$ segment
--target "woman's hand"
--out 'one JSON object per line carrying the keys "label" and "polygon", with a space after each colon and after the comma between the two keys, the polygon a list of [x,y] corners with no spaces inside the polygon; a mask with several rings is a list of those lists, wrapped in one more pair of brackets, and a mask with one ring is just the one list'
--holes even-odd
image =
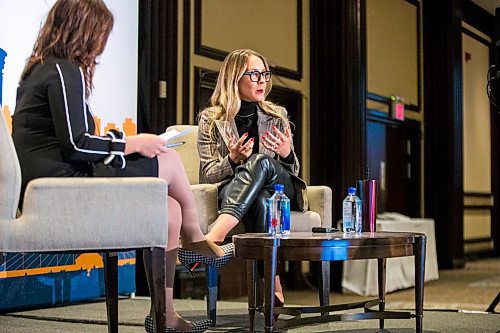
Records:
{"label": "woman's hand", "polygon": [[254,144],[254,137],[250,138],[245,144],[245,141],[248,137],[248,133],[243,134],[235,144],[235,135],[231,134],[228,147],[230,152],[229,157],[234,163],[239,164],[250,156],[252,152]]}
{"label": "woman's hand", "polygon": [[289,155],[291,151],[291,147],[292,137],[290,127],[286,127],[284,135],[276,126],[272,126],[272,130],[276,133],[274,135],[267,130],[265,134],[262,138],[262,143],[266,149],[270,150],[274,152],[280,156],[280,157],[285,158]]}
{"label": "woman's hand", "polygon": [[133,153],[138,153],[145,157],[152,158],[163,153],[167,153],[169,149],[165,147],[166,141],[158,136],[154,134],[142,133],[137,135],[126,137],[125,155]]}

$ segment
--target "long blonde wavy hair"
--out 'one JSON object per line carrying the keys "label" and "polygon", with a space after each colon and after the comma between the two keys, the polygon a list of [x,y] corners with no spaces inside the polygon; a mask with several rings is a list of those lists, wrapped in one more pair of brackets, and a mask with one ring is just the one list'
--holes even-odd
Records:
{"label": "long blonde wavy hair", "polygon": [[40,30],[31,55],[28,60],[21,76],[20,83],[29,75],[35,65],[50,57],[54,57],[67,60],[81,67],[84,73],[86,97],[90,96],[93,86],[92,82],[98,56],[103,52],[114,23],[113,15],[102,0],[58,0],[50,10],[44,24]]}
{"label": "long blonde wavy hair", "polygon": [[[241,79],[246,70],[249,57],[253,55],[260,58],[262,60],[266,70],[269,70],[269,65],[265,58],[257,52],[249,49],[239,49],[233,51],[227,55],[222,64],[218,76],[215,89],[210,100],[210,108],[215,110],[208,116],[210,120],[210,131],[213,135],[215,121],[223,119],[227,121],[234,119],[241,106],[241,100],[238,85],[239,80]],[[275,103],[264,100],[258,103],[261,109],[266,113],[273,116],[281,118],[287,121],[277,109]],[[272,88],[272,79],[266,84],[265,98],[269,94]]]}

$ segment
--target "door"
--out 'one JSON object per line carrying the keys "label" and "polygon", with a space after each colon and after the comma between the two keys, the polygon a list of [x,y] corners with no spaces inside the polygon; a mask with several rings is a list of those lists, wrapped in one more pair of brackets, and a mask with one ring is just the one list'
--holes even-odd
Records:
{"label": "door", "polygon": [[378,180],[378,192],[377,212],[395,212],[412,217],[420,217],[420,211],[420,122],[409,120],[398,122],[389,119],[385,114],[377,112],[370,112],[367,124],[367,152],[368,178]]}

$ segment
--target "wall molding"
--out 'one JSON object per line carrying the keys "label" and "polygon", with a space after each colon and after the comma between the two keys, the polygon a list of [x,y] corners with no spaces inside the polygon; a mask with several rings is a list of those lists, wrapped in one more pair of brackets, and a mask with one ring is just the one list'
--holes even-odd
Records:
{"label": "wall molding", "polygon": [[483,44],[488,47],[492,47],[492,43],[484,38],[480,36],[474,32],[464,27],[462,27],[462,32],[466,35]]}
{"label": "wall molding", "polygon": [[488,243],[493,241],[492,238],[484,237],[486,238],[480,238],[464,239],[464,243],[467,244],[472,244],[483,243],[487,242]]}
{"label": "wall molding", "polygon": [[472,1],[470,0],[463,0],[463,20],[486,35],[493,37],[494,31],[494,15],[493,15]]}
{"label": "wall molding", "polygon": [[[301,80],[303,73],[303,41],[302,37],[303,31],[303,27],[302,0],[296,0],[297,10],[297,68],[293,69],[277,66],[271,67],[274,74],[278,75],[299,81]],[[221,61],[229,54],[229,52],[205,45],[202,44],[202,0],[195,0],[194,9],[195,12],[194,17],[195,53],[202,56]]]}
{"label": "wall molding", "polygon": [[[391,104],[391,100],[390,97],[383,96],[375,93],[367,92],[367,99],[385,104],[389,106],[389,108]],[[416,112],[420,112],[420,108],[418,105],[410,104],[405,104],[405,109],[410,110]]]}
{"label": "wall molding", "polygon": [[470,209],[479,210],[491,210],[494,206],[494,198],[491,193],[481,192],[464,192],[464,209],[472,210]]}
{"label": "wall molding", "polygon": [[[402,0],[416,7],[416,23],[417,45],[417,95],[418,105],[411,104],[405,105],[406,109],[416,112],[421,112],[422,96],[422,73],[423,69],[421,65],[422,61],[422,41],[421,22],[422,14],[421,10],[421,6],[419,2],[415,0]],[[367,91],[367,98],[376,101],[384,103],[391,105],[390,104],[390,99],[388,104],[385,100],[389,98],[383,96],[376,93],[370,92]]]}
{"label": "wall molding", "polygon": [[[494,24],[495,16],[485,10],[475,3],[470,0],[463,0],[463,10],[462,21],[468,24],[475,29],[494,40]],[[494,202],[494,197],[500,197],[500,178],[496,172],[491,172],[491,194],[487,193],[491,198],[491,203],[482,207],[475,205],[472,207],[467,205],[463,208],[468,210],[483,209],[490,210],[491,214],[491,232],[493,243],[493,249],[492,253],[496,255],[500,255],[500,228],[497,222],[500,215],[500,205]],[[497,170],[500,163],[500,145],[498,144],[500,137],[499,131],[500,127],[500,119],[496,114],[490,104],[491,138],[491,170]],[[483,37],[463,26],[463,23],[461,26],[461,32],[488,47],[489,49],[490,65],[494,58],[494,45]],[[464,193],[465,196],[470,198],[471,193]],[[464,197],[464,204],[466,199]],[[465,243],[468,243],[466,239]]]}

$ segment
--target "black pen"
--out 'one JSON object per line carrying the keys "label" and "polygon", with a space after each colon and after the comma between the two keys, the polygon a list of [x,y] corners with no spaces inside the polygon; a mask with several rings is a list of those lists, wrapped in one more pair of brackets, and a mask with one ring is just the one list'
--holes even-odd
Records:
{"label": "black pen", "polygon": [[182,145],[186,143],[185,141],[179,141],[181,142],[167,143],[166,146],[168,148],[172,148]]}

